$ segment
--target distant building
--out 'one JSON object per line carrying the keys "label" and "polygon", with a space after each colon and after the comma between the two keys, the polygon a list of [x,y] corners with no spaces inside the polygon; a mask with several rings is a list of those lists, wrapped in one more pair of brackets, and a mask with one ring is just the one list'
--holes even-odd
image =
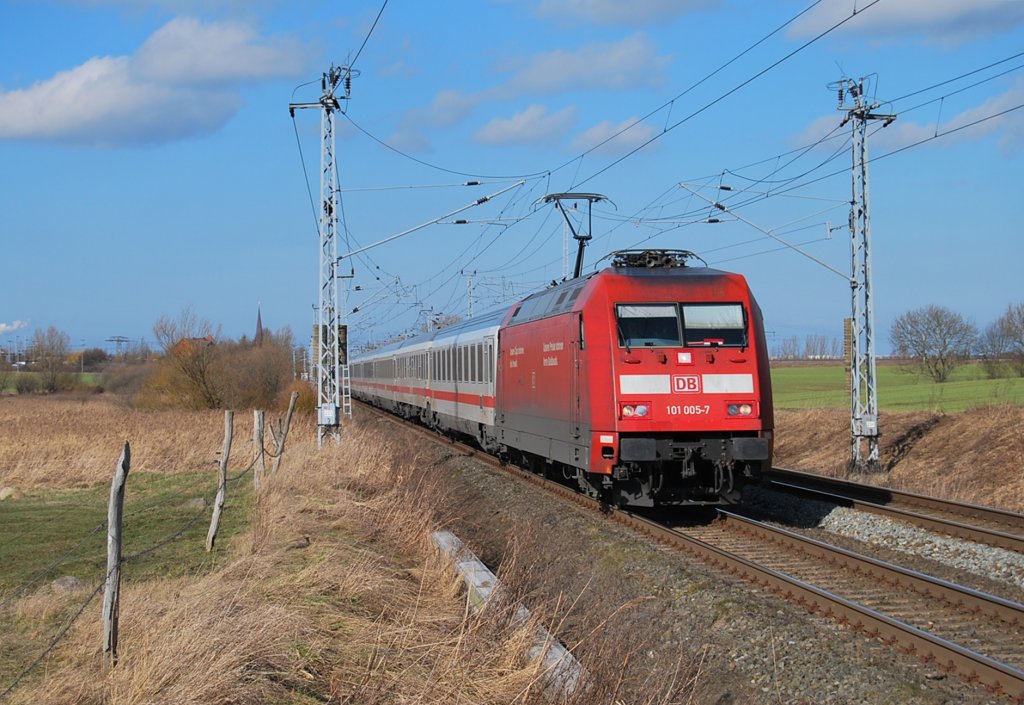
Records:
{"label": "distant building", "polygon": [[215,345],[215,340],[211,334],[204,337],[183,338],[174,345],[171,350],[172,354],[177,355],[187,355],[199,349],[210,347]]}
{"label": "distant building", "polygon": [[256,331],[253,339],[254,345],[258,347],[262,346],[264,338],[264,332],[261,317],[261,312],[259,306],[258,308],[256,326]]}

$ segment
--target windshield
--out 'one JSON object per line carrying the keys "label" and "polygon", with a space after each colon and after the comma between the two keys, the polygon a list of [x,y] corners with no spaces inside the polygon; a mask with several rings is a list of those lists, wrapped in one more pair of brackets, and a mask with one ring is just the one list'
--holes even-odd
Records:
{"label": "windshield", "polygon": [[626,347],[663,346],[680,346],[680,339],[677,310],[675,304],[658,304],[654,305],[618,305],[616,309],[620,344]]}
{"label": "windshield", "polygon": [[718,345],[731,346],[746,346],[747,342],[744,311],[742,305],[738,304],[681,304],[685,345],[690,346]]}
{"label": "windshield", "polygon": [[744,347],[748,345],[746,330],[746,315],[741,303],[673,303],[669,304],[616,304],[616,320],[619,345],[626,348],[641,347],[670,347],[723,346]]}

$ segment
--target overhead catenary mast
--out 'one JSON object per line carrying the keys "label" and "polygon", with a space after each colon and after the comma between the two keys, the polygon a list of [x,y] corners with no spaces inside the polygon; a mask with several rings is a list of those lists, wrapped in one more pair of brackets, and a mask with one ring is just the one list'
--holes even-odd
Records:
{"label": "overhead catenary mast", "polygon": [[[351,415],[351,397],[347,360],[347,338],[343,313],[338,304],[338,266],[337,231],[339,211],[337,197],[339,190],[335,160],[335,113],[341,110],[340,100],[349,100],[353,70],[347,66],[332,67],[322,75],[321,83],[322,93],[320,100],[314,103],[291,103],[288,107],[293,118],[295,109],[321,109],[320,209],[318,222],[319,238],[318,299],[312,344],[318,393],[317,407],[318,447],[322,447],[324,437],[329,436],[340,442],[340,415]],[[343,85],[343,95],[338,95],[338,87]]]}
{"label": "overhead catenary mast", "polygon": [[[829,86],[838,91],[838,109],[847,112],[842,124],[851,123],[853,136],[852,157],[852,193],[849,223],[851,238],[851,318],[849,322],[851,402],[851,468],[857,471],[877,472],[881,469],[879,447],[877,380],[876,366],[869,199],[867,125],[870,120],[884,120],[883,128],[895,120],[897,115],[873,113],[881,104],[867,101],[863,78],[856,80],[845,78]],[[852,104],[845,103],[847,98],[852,99]]]}

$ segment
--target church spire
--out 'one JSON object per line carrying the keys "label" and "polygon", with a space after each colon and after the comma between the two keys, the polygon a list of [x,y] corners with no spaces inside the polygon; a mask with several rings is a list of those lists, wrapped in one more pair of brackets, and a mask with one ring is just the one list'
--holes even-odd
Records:
{"label": "church spire", "polygon": [[264,332],[262,323],[260,306],[258,305],[257,319],[256,324],[256,329],[254,337],[254,342],[255,346],[261,346],[263,342]]}

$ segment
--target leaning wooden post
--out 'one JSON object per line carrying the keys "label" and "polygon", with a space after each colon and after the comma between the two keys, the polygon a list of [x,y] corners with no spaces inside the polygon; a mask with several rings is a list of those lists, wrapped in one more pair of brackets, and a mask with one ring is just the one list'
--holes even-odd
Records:
{"label": "leaning wooden post", "polygon": [[283,427],[280,426],[280,419],[278,419],[279,428],[277,432],[274,431],[273,423],[270,425],[271,433],[274,438],[276,449],[276,454],[272,468],[271,474],[276,474],[282,458],[293,412],[296,403],[299,395],[298,392],[292,392]]}
{"label": "leaning wooden post", "polygon": [[113,478],[108,509],[107,554],[107,568],[103,607],[103,622],[104,628],[103,651],[110,659],[112,664],[117,663],[117,650],[119,615],[119,601],[122,523],[125,488],[126,481],[130,466],[130,445],[125,441]]}
{"label": "leaning wooden post", "polygon": [[262,477],[266,471],[264,440],[265,411],[261,410],[254,410],[253,441],[255,453],[255,458],[253,470],[253,474],[254,490],[259,491]]}
{"label": "leaning wooden post", "polygon": [[219,470],[219,482],[218,491],[215,499],[212,518],[206,542],[206,552],[212,551],[219,526],[220,517],[224,508],[227,477],[227,470],[233,432],[233,411],[227,410],[225,414],[225,432]]}

